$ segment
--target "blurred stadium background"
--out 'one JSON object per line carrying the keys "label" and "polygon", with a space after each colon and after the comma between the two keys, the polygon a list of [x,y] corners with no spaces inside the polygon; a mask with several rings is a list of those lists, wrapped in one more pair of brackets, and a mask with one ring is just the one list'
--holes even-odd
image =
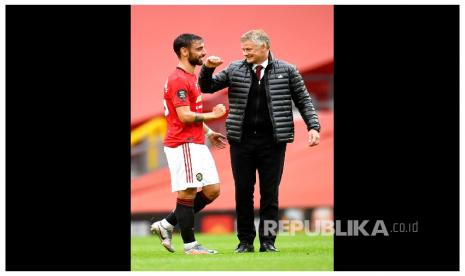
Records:
{"label": "blurred stadium background", "polygon": [[[288,145],[284,172],[280,188],[280,217],[284,219],[301,220],[332,219],[333,204],[333,13],[333,6],[132,6],[131,27],[131,92],[131,236],[149,236],[150,218],[164,218],[175,206],[176,194],[171,192],[170,177],[163,150],[163,140],[167,127],[163,112],[163,86],[167,77],[175,68],[177,59],[172,49],[172,42],[177,35],[188,32],[204,37],[207,55],[218,55],[226,61],[216,72],[223,69],[232,61],[242,59],[239,39],[242,34],[250,29],[263,28],[271,37],[271,49],[275,56],[296,65],[302,75],[317,109],[322,127],[320,145],[313,148],[307,147],[307,134],[305,125],[296,110],[295,114],[296,134],[294,143]],[[235,233],[234,186],[229,157],[229,148],[218,150],[211,148],[219,172],[221,184],[221,195],[214,203],[206,207],[196,218],[196,231],[203,233]],[[228,104],[227,89],[211,95],[204,95],[204,109],[207,113],[217,103]],[[224,119],[208,123],[212,129],[225,133]],[[259,209],[259,190],[256,184],[255,195],[255,209]]]}

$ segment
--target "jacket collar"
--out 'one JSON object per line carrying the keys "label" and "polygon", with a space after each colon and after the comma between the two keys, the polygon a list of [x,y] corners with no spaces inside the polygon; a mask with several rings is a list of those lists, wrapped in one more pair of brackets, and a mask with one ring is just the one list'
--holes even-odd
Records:
{"label": "jacket collar", "polygon": [[268,60],[269,64],[274,63],[275,60],[272,54],[271,50],[270,49],[269,54]]}

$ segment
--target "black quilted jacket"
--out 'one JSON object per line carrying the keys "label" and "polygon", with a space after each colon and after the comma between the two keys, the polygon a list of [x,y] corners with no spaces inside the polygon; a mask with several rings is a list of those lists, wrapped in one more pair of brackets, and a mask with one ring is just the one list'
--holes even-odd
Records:
{"label": "black quilted jacket", "polygon": [[[267,83],[265,83],[268,107],[274,131],[274,135],[275,141],[279,143],[284,142],[288,143],[294,141],[294,128],[291,99],[295,103],[307,126],[308,130],[313,129],[320,131],[320,126],[317,114],[313,105],[312,101],[301,77],[295,66],[280,60],[273,59],[270,51],[269,58],[269,63],[265,71]],[[225,69],[212,77],[214,69],[202,66],[199,76],[199,85],[203,93],[213,93],[224,88],[229,87],[228,93],[230,110],[226,122],[227,135],[229,140],[240,142],[242,134],[242,126],[246,109],[249,91],[252,84],[252,70],[250,65],[245,60],[233,62]]]}

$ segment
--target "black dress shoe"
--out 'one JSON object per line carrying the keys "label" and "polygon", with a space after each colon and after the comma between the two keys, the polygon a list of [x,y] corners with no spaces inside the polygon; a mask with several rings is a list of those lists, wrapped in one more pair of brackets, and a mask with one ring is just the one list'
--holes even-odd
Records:
{"label": "black dress shoe", "polygon": [[260,248],[260,252],[279,252],[279,251],[272,243],[268,242],[262,242]]}
{"label": "black dress shoe", "polygon": [[254,252],[254,248],[253,244],[248,243],[244,242],[241,242],[237,247],[235,251],[235,253],[241,253]]}

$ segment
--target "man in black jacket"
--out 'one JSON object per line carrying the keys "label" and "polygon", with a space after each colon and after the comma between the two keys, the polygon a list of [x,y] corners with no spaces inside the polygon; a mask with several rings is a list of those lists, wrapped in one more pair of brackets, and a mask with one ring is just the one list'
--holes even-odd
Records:
{"label": "man in black jacket", "polygon": [[278,190],[283,170],[285,156],[286,144],[294,140],[294,127],[292,109],[293,100],[307,126],[309,137],[309,146],[319,145],[319,135],[320,127],[317,115],[311,99],[300,74],[295,67],[283,61],[274,59],[270,51],[270,41],[268,35],[262,30],[252,30],[241,36],[241,47],[245,60],[233,62],[224,70],[213,76],[213,70],[223,62],[221,58],[212,56],[208,58],[199,75],[199,85],[203,93],[213,93],[227,87],[230,107],[230,111],[226,121],[227,137],[230,144],[230,152],[232,169],[235,182],[235,194],[238,236],[240,243],[234,252],[241,253],[254,251],[253,242],[255,237],[253,193],[256,180],[256,173],[258,169],[260,188],[260,221],[259,228],[260,252],[276,252],[275,242],[278,222]]}

